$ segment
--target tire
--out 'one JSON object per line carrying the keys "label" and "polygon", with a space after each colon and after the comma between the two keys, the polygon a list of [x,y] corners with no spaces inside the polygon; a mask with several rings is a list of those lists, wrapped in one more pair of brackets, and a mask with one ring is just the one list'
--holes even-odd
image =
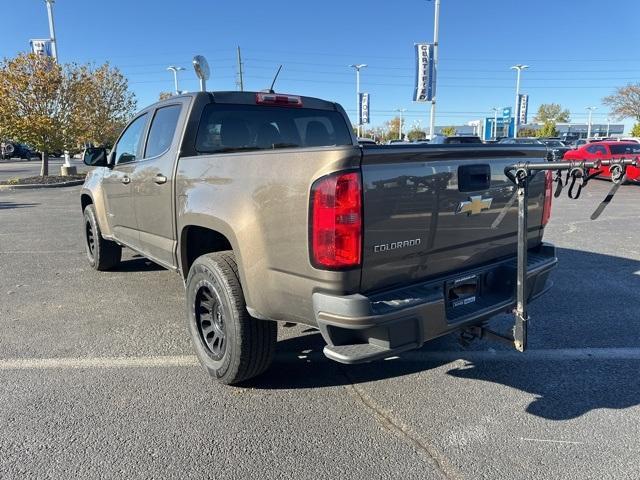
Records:
{"label": "tire", "polygon": [[84,211],[84,230],[86,255],[90,265],[96,270],[103,271],[111,269],[120,263],[121,257],[122,247],[114,242],[103,238],[96,217],[95,208],[93,204],[88,204]]}
{"label": "tire", "polygon": [[277,324],[273,321],[259,320],[249,316],[239,278],[235,255],[230,250],[203,255],[196,259],[190,269],[186,284],[187,316],[187,324],[190,336],[200,362],[212,377],[221,383],[230,385],[239,383],[263,373],[271,365],[276,345]]}

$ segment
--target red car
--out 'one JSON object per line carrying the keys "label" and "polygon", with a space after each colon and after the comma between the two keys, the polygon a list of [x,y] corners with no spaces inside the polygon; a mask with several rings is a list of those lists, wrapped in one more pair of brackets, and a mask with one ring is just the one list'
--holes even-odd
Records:
{"label": "red car", "polygon": [[[634,142],[616,141],[601,141],[591,143],[584,145],[577,149],[566,152],[563,157],[563,160],[587,160],[591,161],[624,158],[640,158],[640,144]],[[627,180],[640,183],[640,167],[635,167],[631,166],[627,168]],[[608,167],[602,167],[603,173],[599,176],[602,178],[611,178],[610,172]]]}

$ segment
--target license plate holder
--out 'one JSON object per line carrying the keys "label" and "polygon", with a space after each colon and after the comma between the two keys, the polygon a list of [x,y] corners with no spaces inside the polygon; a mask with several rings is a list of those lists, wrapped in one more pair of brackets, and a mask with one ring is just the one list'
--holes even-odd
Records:
{"label": "license plate holder", "polygon": [[480,282],[480,276],[476,274],[470,274],[445,282],[445,297],[447,305],[450,309],[456,309],[460,307],[475,303],[478,299]]}

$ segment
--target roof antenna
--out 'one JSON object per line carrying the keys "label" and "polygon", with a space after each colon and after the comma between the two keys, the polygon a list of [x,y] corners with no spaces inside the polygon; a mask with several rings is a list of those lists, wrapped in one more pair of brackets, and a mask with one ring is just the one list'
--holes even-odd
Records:
{"label": "roof antenna", "polygon": [[271,85],[269,89],[268,88],[268,93],[275,93],[273,89],[274,86],[280,72],[282,68],[282,64],[281,64],[278,69],[275,75]]}

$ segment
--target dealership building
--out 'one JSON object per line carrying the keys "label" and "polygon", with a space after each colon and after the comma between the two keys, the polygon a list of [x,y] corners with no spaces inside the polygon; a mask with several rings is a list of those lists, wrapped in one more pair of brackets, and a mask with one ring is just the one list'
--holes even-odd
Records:
{"label": "dealership building", "polygon": [[[488,117],[484,119],[472,121],[464,125],[454,125],[457,135],[476,135],[485,140],[491,140],[494,135],[493,117]],[[587,137],[588,127],[588,123],[556,123],[559,138],[567,138],[574,139]],[[624,133],[624,124],[602,123],[592,123],[591,128],[591,137],[622,136]],[[503,122],[503,118],[497,117],[497,137],[513,136],[513,132],[512,121]],[[518,130],[539,130],[544,125],[535,123],[527,123],[518,125]],[[436,134],[441,134],[442,130],[451,126],[436,126],[435,129]]]}

